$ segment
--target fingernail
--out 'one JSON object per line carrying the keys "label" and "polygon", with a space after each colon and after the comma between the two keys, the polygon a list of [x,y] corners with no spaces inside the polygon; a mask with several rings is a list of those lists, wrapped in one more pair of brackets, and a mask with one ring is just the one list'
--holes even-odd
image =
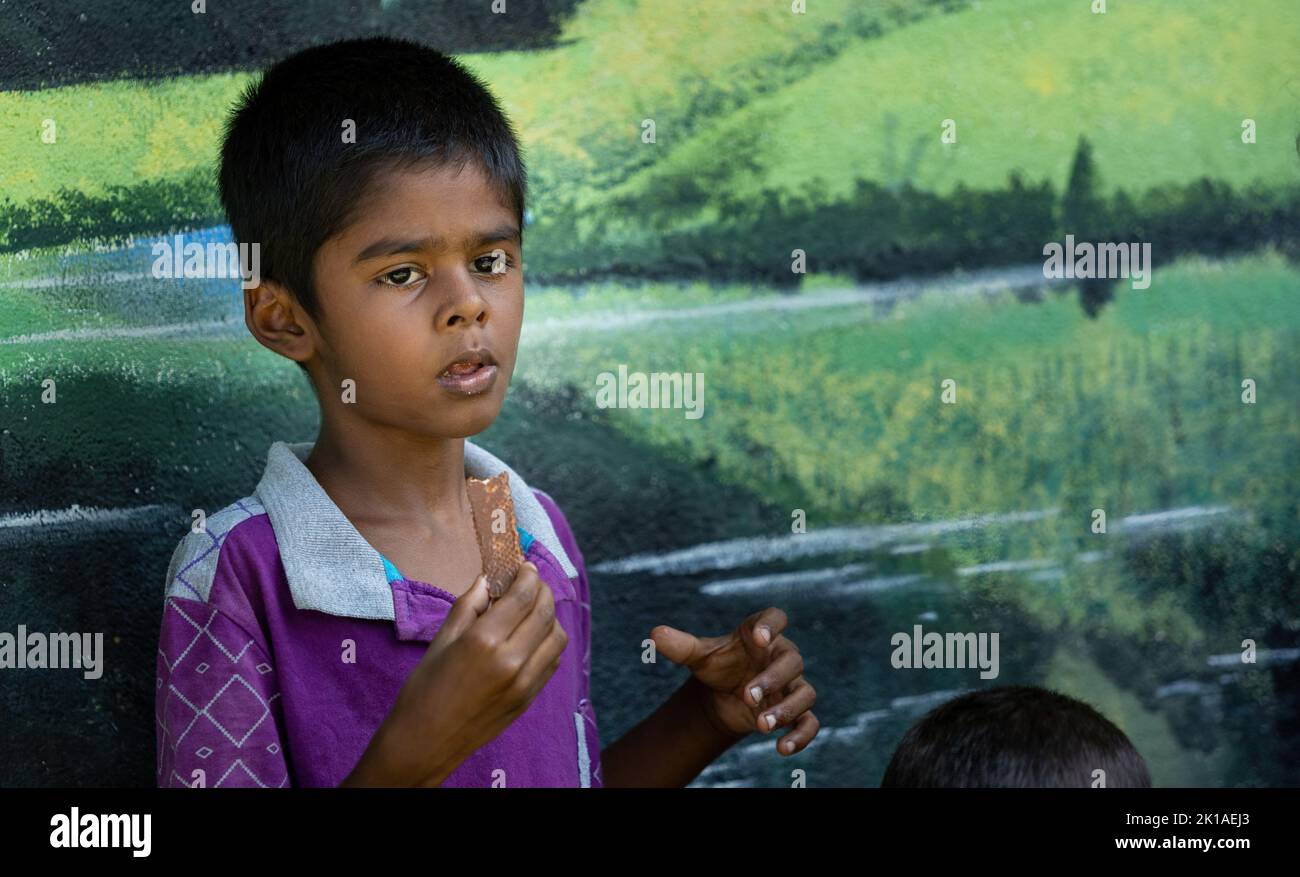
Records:
{"label": "fingernail", "polygon": [[758,627],[756,633],[758,639],[765,645],[771,642],[771,633],[770,628],[765,625]]}
{"label": "fingernail", "polygon": [[776,722],[776,718],[774,714],[769,713],[765,715],[764,719],[767,726],[768,730],[770,730],[775,726]]}
{"label": "fingernail", "polygon": [[782,744],[785,751],[788,753],[792,751],[794,745],[792,741],[787,741]]}
{"label": "fingernail", "polygon": [[763,692],[760,686],[755,686],[750,689],[750,693],[755,703],[761,702]]}

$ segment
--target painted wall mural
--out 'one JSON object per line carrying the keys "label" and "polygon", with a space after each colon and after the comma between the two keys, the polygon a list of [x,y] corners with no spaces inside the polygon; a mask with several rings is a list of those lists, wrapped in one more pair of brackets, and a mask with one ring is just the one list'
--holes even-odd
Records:
{"label": "painted wall mural", "polygon": [[[239,279],[182,258],[185,246],[231,243],[213,177],[226,111],[262,68],[295,49],[368,33],[415,34],[465,63],[491,87],[522,137],[531,181],[526,239],[527,310],[516,375],[500,419],[476,438],[564,507],[590,570],[593,625],[592,686],[603,740],[614,741],[683,681],[680,667],[641,662],[642,642],[655,623],[714,633],[767,604],[786,610],[818,693],[819,738],[799,757],[812,785],[877,786],[903,733],[929,709],[964,692],[999,685],[1041,685],[1086,701],[1125,731],[1148,763],[1155,786],[1294,786],[1300,784],[1300,394],[1300,10],[1289,0],[1114,4],[1105,14],[1059,0],[821,0],[799,15],[788,4],[699,0],[512,2],[506,15],[455,3],[238,3],[88,8],[57,0],[0,19],[0,636],[10,635],[12,664],[0,669],[0,786],[153,786],[155,663],[167,561],[199,509],[211,513],[254,488],[272,441],[311,441],[319,416],[305,376],[249,336]],[[791,765],[758,740],[730,749],[694,785],[787,786]],[[28,633],[89,633],[100,663],[84,672],[19,666]],[[979,666],[928,666],[926,633],[983,635]],[[648,405],[630,390],[656,373],[680,375],[678,404]]]}

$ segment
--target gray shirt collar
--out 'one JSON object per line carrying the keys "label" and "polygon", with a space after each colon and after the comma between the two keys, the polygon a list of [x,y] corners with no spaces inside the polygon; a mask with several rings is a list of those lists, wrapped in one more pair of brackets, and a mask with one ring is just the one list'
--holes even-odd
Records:
{"label": "gray shirt collar", "polygon": [[[371,619],[394,620],[393,594],[379,552],[365,540],[326,493],[303,463],[315,443],[274,443],[269,450],[266,468],[255,492],[269,516],[295,607],[342,616]],[[466,439],[464,446],[465,470],[469,477],[486,478],[507,471],[517,524],[545,546],[572,579],[578,575],[559,539],[548,515],[522,477],[494,455]]]}

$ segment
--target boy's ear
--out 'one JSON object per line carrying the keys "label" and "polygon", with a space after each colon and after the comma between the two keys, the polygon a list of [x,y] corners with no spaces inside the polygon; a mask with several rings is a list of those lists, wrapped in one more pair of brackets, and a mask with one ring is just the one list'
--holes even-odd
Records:
{"label": "boy's ear", "polygon": [[314,323],[296,301],[286,287],[275,281],[263,280],[258,286],[244,290],[245,318],[246,325],[257,341],[270,350],[302,364],[315,354],[317,334]]}

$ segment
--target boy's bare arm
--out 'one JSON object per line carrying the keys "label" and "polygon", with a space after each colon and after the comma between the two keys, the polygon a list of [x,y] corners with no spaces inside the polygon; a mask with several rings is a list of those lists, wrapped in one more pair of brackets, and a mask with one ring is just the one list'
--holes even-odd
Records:
{"label": "boy's bare arm", "polygon": [[650,632],[658,654],[691,671],[689,679],[662,707],[605,750],[602,756],[605,786],[684,786],[727,749],[754,731],[777,736],[775,748],[784,758],[801,752],[819,732],[819,722],[811,710],[816,700],[816,691],[803,675],[804,663],[796,644],[783,634],[788,622],[785,612],[770,606],[745,618],[733,631],[722,636],[702,637],[661,624]]}
{"label": "boy's bare arm", "polygon": [[697,777],[702,770],[749,733],[733,734],[715,726],[708,718],[702,704],[705,686],[691,676],[666,702],[617,741],[604,749],[601,756],[605,787],[683,787]]}

